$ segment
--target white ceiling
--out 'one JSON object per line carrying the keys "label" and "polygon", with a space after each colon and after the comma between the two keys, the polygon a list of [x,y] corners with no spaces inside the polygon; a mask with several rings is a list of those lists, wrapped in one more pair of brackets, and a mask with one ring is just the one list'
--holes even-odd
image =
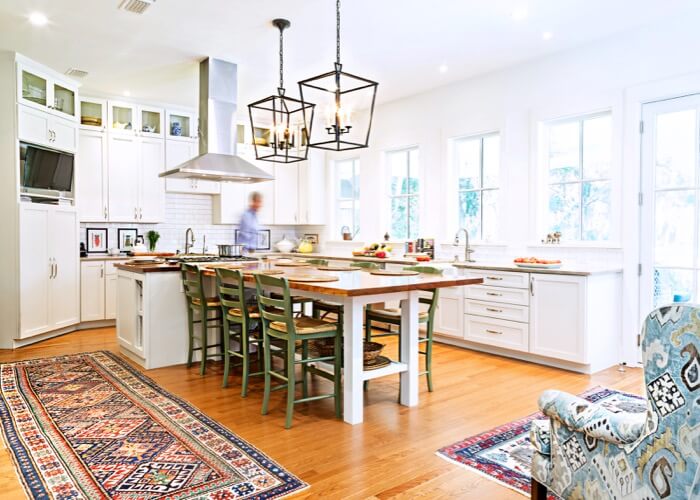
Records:
{"label": "white ceiling", "polygon": [[[297,95],[297,80],[330,70],[335,57],[335,1],[326,0],[158,0],[143,16],[116,10],[120,0],[0,0],[0,49],[17,51],[62,72],[71,66],[90,72],[83,82],[84,90],[116,95],[128,90],[132,97],[195,107],[197,94],[197,61],[208,55],[239,63],[239,102],[244,103],[271,94],[277,86],[277,31],[269,22],[276,17],[290,18],[293,26],[286,33],[286,88]],[[670,16],[698,14],[697,1],[684,0],[345,0],[342,5],[342,58],[346,71],[380,81],[379,101],[392,100],[597,40]],[[31,11],[42,11],[51,23],[41,28],[30,25],[26,18]],[[526,8],[529,16],[520,22],[510,18],[516,8]],[[554,33],[552,40],[544,42],[541,36],[545,30]],[[437,69],[444,63],[449,69],[443,74]]]}

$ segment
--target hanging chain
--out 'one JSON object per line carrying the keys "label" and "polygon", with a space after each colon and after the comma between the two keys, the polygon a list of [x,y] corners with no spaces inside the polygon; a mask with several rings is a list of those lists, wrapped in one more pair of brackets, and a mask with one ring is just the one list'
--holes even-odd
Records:
{"label": "hanging chain", "polygon": [[279,88],[282,89],[284,88],[283,73],[283,33],[284,29],[280,27],[279,46],[279,77],[280,81]]}
{"label": "hanging chain", "polygon": [[337,27],[336,32],[337,41],[336,46],[336,60],[337,64],[340,64],[340,45],[341,41],[340,26],[340,0],[336,0],[336,9],[337,13],[336,18]]}

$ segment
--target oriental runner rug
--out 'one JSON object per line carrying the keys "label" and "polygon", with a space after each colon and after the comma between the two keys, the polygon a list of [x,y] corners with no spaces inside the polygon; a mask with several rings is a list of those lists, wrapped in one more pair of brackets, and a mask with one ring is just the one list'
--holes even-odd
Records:
{"label": "oriental runner rug", "polygon": [[305,483],[281,467],[261,452],[182,400],[169,393],[114,354],[107,352],[94,352],[0,365],[0,422],[4,439],[27,495],[34,498],[77,499],[148,499],[153,498],[219,500],[238,498],[253,499],[279,498],[307,487]]}
{"label": "oriental runner rug", "polygon": [[[440,457],[457,465],[464,467],[523,495],[530,496],[531,476],[531,460],[534,450],[529,438],[531,424],[533,420],[548,419],[541,413],[535,413],[521,419],[514,421],[440,449],[435,453]],[[644,399],[639,396],[600,387],[594,387],[579,396],[591,402],[596,402],[621,411],[634,411],[645,412],[647,407]],[[558,498],[550,493],[549,499]]]}

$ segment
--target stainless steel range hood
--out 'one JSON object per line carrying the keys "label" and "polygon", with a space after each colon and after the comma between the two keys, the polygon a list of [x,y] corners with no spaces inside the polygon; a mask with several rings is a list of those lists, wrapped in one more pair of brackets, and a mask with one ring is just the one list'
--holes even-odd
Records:
{"label": "stainless steel range hood", "polygon": [[199,108],[200,131],[199,136],[199,155],[175,168],[159,174],[159,177],[200,179],[218,181],[253,183],[273,180],[274,177],[236,154],[235,150],[237,98],[237,64],[211,58],[207,58],[200,63]]}

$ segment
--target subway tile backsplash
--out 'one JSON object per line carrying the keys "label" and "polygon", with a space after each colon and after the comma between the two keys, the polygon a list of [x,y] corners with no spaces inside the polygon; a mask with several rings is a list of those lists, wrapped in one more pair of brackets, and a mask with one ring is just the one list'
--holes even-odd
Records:
{"label": "subway tile backsplash", "polygon": [[[139,234],[145,235],[150,230],[157,230],[160,234],[157,249],[161,251],[169,251],[184,250],[186,228],[192,227],[196,239],[193,251],[198,252],[202,251],[203,236],[206,235],[206,242],[209,252],[216,253],[216,244],[229,244],[234,242],[234,236],[237,225],[216,225],[212,223],[213,219],[212,197],[208,195],[172,193],[166,193],[165,217],[163,223],[153,224],[111,223],[81,223],[80,240],[85,243],[86,235],[85,229],[89,227],[108,228],[108,244],[110,248],[118,246],[117,233],[117,228],[137,228]],[[299,238],[305,233],[319,233],[319,227],[291,226],[267,226],[261,225],[261,229],[271,229],[271,246],[286,236],[290,238]]]}

